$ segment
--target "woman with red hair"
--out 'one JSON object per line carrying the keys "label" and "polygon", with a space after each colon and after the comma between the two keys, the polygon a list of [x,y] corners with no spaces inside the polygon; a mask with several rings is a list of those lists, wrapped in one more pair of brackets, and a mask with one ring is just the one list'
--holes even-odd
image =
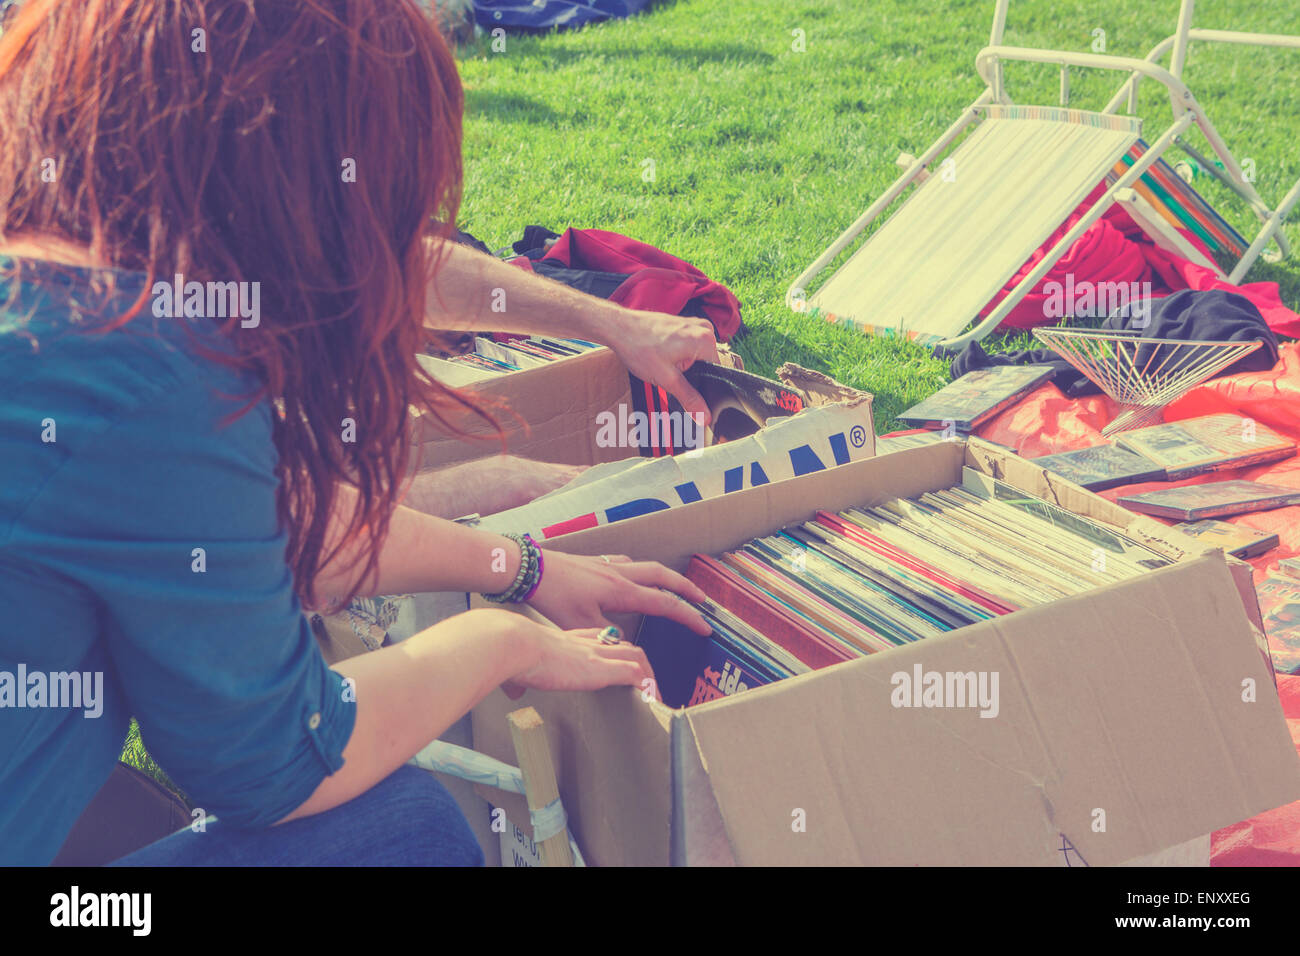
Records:
{"label": "woman with red hair", "polygon": [[[565,334],[608,343],[632,370],[702,411],[680,370],[716,354],[707,321],[625,311],[447,242],[459,203],[461,90],[451,53],[417,0],[26,0],[8,20],[0,49],[0,509],[0,862],[46,864],[114,766],[132,715],[159,764],[216,823],[175,835],[126,859],[134,863],[476,863],[481,853],[454,803],[429,775],[403,765],[499,684],[562,690],[642,683],[650,674],[642,651],[601,631],[608,613],[667,614],[705,634],[704,621],[677,596],[702,597],[690,582],[657,564],[545,554],[529,539],[487,534],[402,507],[412,405],[443,422],[470,403],[430,378],[415,359],[434,327]],[[501,602],[528,601],[565,631],[499,609],[465,612],[394,646],[327,668],[300,613],[365,595],[439,590],[481,591]],[[505,289],[506,313],[488,306]]]}

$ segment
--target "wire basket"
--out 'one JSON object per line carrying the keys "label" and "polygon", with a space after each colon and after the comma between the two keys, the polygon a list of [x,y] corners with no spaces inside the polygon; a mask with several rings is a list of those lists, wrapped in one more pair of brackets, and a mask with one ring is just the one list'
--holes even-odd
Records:
{"label": "wire basket", "polygon": [[1148,337],[1133,331],[1057,327],[1033,329],[1034,336],[1084,375],[1120,406],[1120,412],[1101,432],[1105,436],[1145,426],[1160,421],[1164,408],[1196,386],[1208,380],[1262,346],[1261,341],[1191,341]]}

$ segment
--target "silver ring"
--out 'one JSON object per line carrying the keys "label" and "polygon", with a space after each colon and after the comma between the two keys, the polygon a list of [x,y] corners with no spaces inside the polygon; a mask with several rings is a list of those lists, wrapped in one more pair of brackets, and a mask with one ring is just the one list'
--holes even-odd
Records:
{"label": "silver ring", "polygon": [[622,643],[621,638],[621,633],[617,627],[609,626],[599,631],[598,638],[601,643],[607,645],[617,645]]}
{"label": "silver ring", "polygon": [[611,565],[611,558],[607,555],[601,555],[599,556],[602,561],[607,565]]}

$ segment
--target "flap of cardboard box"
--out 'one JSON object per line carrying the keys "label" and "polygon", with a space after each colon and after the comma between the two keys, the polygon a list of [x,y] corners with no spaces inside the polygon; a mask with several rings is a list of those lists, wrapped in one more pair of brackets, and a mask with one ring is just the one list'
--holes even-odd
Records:
{"label": "flap of cardboard box", "polygon": [[1027,610],[910,646],[686,710],[738,861],[743,864],[1055,864],[1068,846],[1090,864],[1113,864],[1181,842],[1300,797],[1300,764],[1223,558],[1211,554],[1094,593]]}
{"label": "flap of cardboard box", "polygon": [[783,384],[800,392],[804,397],[808,405],[813,407],[840,402],[856,403],[872,397],[871,394],[843,385],[833,378],[823,373],[807,369],[794,363],[786,362],[777,371],[778,378]]}
{"label": "flap of cardboard box", "polygon": [[[474,709],[472,719],[474,749],[510,763],[516,763],[506,718],[512,711],[532,705],[542,715],[565,811],[578,835],[579,845],[590,866],[669,865],[672,808],[671,733],[672,711],[655,702],[642,703],[638,691],[623,686],[589,694],[530,692],[514,701],[497,689]],[[522,797],[477,785],[476,789],[485,800],[505,810],[507,820],[527,825],[527,806]]]}
{"label": "flap of cardboard box", "polygon": [[[597,414],[630,402],[630,384],[627,371],[611,350],[601,349],[548,365],[491,379],[459,390],[469,398],[484,405],[496,417],[505,435],[507,452],[540,460],[589,465],[626,457],[627,449],[601,449],[592,440]],[[450,422],[477,440],[467,440],[418,415],[413,423],[418,448],[422,449],[420,467],[442,467],[500,452],[494,428],[478,415],[456,412]]]}

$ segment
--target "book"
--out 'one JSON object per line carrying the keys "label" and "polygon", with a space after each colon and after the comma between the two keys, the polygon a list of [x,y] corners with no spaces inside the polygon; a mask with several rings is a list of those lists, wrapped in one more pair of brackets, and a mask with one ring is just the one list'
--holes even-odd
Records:
{"label": "book", "polygon": [[1164,468],[1144,457],[1111,444],[1106,444],[1034,458],[1033,463],[1086,489],[1096,491],[1144,481],[1164,480],[1166,476]]}
{"label": "book", "polygon": [[1161,517],[1188,521],[1267,510],[1300,503],[1300,489],[1265,484],[1242,480],[1232,480],[1151,491],[1119,498],[1118,503],[1132,510]]}
{"label": "book", "polygon": [[951,428],[960,434],[968,433],[981,423],[1016,402],[1048,379],[1054,372],[1053,367],[1041,365],[1003,365],[973,371],[963,375],[899,416],[899,421],[914,427]]}
{"label": "book", "polygon": [[1220,548],[1230,555],[1241,558],[1250,558],[1266,552],[1277,546],[1280,538],[1276,533],[1259,530],[1242,525],[1211,519],[1176,524],[1175,529],[1198,539],[1211,546]]}
{"label": "book", "polygon": [[1270,575],[1256,586],[1256,591],[1275,671],[1279,673],[1294,674],[1300,673],[1300,581],[1280,575]]}
{"label": "book", "polygon": [[1142,456],[1165,468],[1168,480],[1175,481],[1214,471],[1260,464],[1291,457],[1297,452],[1295,443],[1250,419],[1232,414],[1218,414],[1141,428],[1122,434],[1115,442],[1123,449]]}

